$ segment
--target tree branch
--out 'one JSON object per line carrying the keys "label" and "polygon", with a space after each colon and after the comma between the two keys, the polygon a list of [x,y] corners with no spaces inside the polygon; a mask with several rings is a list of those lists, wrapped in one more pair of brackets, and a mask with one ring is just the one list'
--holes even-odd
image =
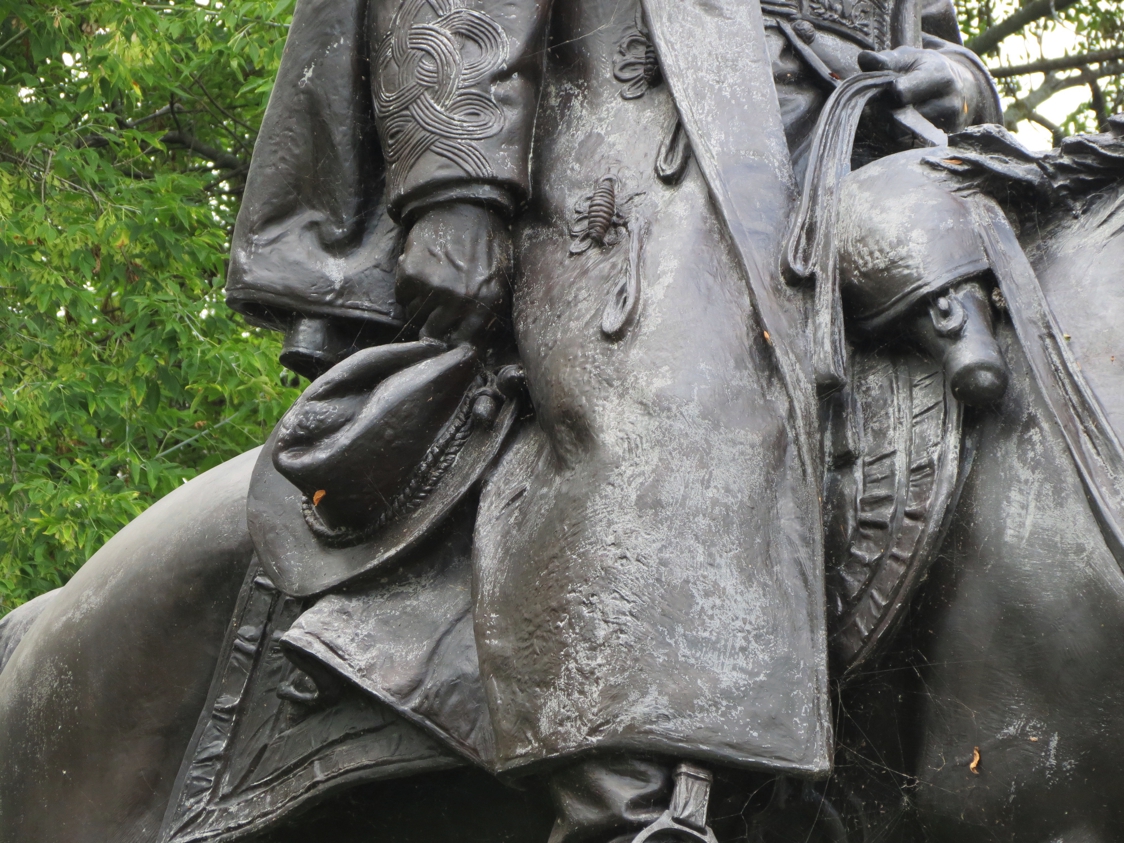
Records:
{"label": "tree branch", "polygon": [[1087,69],[1080,73],[1064,77],[1048,75],[1042,85],[1021,99],[1016,100],[1009,105],[1004,116],[1005,127],[1012,130],[1019,121],[1026,119],[1034,119],[1032,116],[1041,104],[1062,90],[1089,84],[1097,79],[1117,75],[1124,74],[1124,62],[1105,63],[1097,70]]}
{"label": "tree branch", "polygon": [[1021,31],[1032,22],[1050,16],[1075,4],[1079,0],[1032,0],[1017,11],[966,42],[966,46],[978,54],[983,55],[993,50],[1006,38]]}
{"label": "tree branch", "polygon": [[208,100],[225,116],[232,121],[239,125],[252,135],[256,134],[254,129],[222,107],[211,95],[197,74],[191,74],[192,78],[202,91]]}
{"label": "tree branch", "polygon": [[30,29],[25,28],[16,32],[15,34],[0,45],[0,52],[1,52],[14,43],[22,37],[26,37],[30,35]]}
{"label": "tree branch", "polygon": [[1027,117],[1028,120],[1038,124],[1050,131],[1052,136],[1052,143],[1055,148],[1059,147],[1064,137],[1064,133],[1060,127],[1037,112],[1030,112]]}
{"label": "tree branch", "polygon": [[1109,116],[1107,104],[1102,90],[1095,76],[1087,69],[1083,74],[1083,78],[1087,83],[1090,89],[1091,95],[1091,106],[1097,118],[1097,129],[1100,130],[1108,124]]}
{"label": "tree branch", "polygon": [[10,427],[5,427],[7,446],[10,458],[12,483],[15,484],[19,482],[19,475],[15,449],[13,441],[12,432]]}
{"label": "tree branch", "polygon": [[1090,52],[1084,54],[1039,60],[1025,64],[1002,67],[988,68],[993,78],[1005,78],[1037,73],[1049,73],[1054,71],[1076,69],[1093,64],[1124,59],[1124,47],[1120,48]]}
{"label": "tree branch", "polygon": [[188,113],[188,111],[174,101],[167,105],[145,116],[129,121],[123,121],[126,128],[135,128],[142,124],[151,120],[170,115]]}
{"label": "tree branch", "polygon": [[[247,164],[229,171],[214,179],[203,188],[204,192],[210,192],[216,187],[224,183],[236,179],[241,176],[245,175],[249,168]],[[241,195],[241,188],[233,191],[220,191],[220,193],[229,193],[233,195]]]}
{"label": "tree branch", "polygon": [[161,141],[165,146],[178,146],[186,148],[204,158],[213,161],[221,168],[232,170],[242,167],[242,161],[236,156],[226,151],[207,145],[188,133],[181,131],[171,131],[162,136]]}

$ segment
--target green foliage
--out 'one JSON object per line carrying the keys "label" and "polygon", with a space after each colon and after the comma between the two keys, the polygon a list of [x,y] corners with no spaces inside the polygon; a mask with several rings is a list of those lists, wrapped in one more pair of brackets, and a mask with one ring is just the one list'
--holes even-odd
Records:
{"label": "green foliage", "polygon": [[241,0],[232,6],[125,0],[83,0],[58,6],[32,2],[8,4],[0,28],[0,283],[4,304],[0,317],[0,613],[64,581],[105,540],[156,499],[206,469],[259,444],[297,393],[282,383],[276,337],[250,328],[226,309],[221,298],[226,256],[241,183],[283,45],[292,0]]}

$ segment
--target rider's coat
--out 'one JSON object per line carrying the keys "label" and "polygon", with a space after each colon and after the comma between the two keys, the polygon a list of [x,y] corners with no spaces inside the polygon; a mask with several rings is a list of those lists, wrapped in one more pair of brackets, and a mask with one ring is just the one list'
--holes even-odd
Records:
{"label": "rider's coat", "polygon": [[[812,125],[828,92],[791,40],[793,31],[838,76],[855,72],[858,50],[892,47],[905,18],[948,37],[948,0],[920,4],[810,0],[740,4],[691,4],[681,28],[667,25],[675,5],[646,0],[647,18],[631,0],[431,0],[307,0],[299,7],[257,151],[234,244],[228,294],[234,306],[396,319],[391,282],[399,229],[436,203],[485,202],[512,218],[520,263],[513,291],[514,327],[534,411],[483,488],[475,527],[471,605],[479,669],[494,742],[477,755],[495,770],[511,771],[597,749],[656,752],[801,774],[826,773],[831,757],[816,449],[812,440],[799,300],[781,292],[776,252]],[[719,13],[729,44],[700,37]],[[926,45],[959,54],[954,46],[926,35]],[[981,70],[981,101],[995,102]]]}

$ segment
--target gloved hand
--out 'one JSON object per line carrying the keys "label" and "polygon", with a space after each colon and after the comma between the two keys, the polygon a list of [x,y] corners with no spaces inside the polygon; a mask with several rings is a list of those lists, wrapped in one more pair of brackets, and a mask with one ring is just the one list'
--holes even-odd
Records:
{"label": "gloved hand", "polygon": [[396,297],[420,331],[421,338],[442,340],[454,345],[468,343],[479,346],[492,331],[506,323],[510,296],[509,289],[513,262],[511,234],[504,218],[494,210],[478,204],[459,202],[437,205],[424,212],[411,226],[398,266]]}
{"label": "gloved hand", "polygon": [[864,51],[857,58],[862,71],[894,71],[903,75],[892,85],[892,95],[900,106],[913,105],[923,117],[947,132],[953,132],[964,128],[972,123],[978,106],[978,83],[972,71],[956,59],[937,50],[908,47],[880,52]]}

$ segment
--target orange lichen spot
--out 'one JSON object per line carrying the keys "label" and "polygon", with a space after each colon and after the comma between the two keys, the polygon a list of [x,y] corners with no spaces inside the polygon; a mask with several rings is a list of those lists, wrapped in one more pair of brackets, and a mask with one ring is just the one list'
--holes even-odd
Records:
{"label": "orange lichen spot", "polygon": [[314,494],[312,498],[313,505],[317,506],[326,494],[326,490],[317,490]]}
{"label": "orange lichen spot", "polygon": [[973,756],[969,766],[970,771],[974,774],[979,775],[979,768],[981,757],[980,751],[978,747],[973,747]]}

